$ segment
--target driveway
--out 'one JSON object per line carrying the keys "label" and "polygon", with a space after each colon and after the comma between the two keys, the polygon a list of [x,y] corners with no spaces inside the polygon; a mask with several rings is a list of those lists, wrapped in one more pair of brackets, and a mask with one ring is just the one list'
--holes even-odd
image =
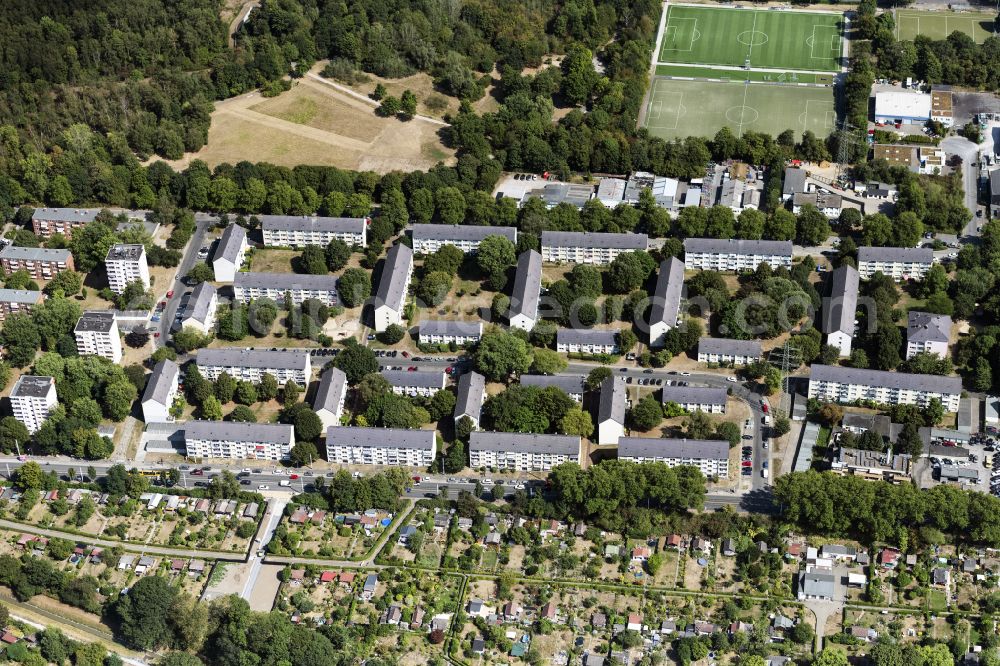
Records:
{"label": "driveway", "polygon": [[978,180],[978,170],[979,147],[964,137],[956,136],[949,136],[942,140],[940,145],[947,155],[956,155],[962,159],[963,188],[965,193],[965,207],[973,214],[963,231],[963,235],[978,235],[976,231],[978,225],[975,216],[977,208]]}

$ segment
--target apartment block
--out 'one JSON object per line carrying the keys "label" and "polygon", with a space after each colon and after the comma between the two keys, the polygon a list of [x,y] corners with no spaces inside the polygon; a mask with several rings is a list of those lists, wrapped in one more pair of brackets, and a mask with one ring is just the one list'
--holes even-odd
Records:
{"label": "apartment block", "polygon": [[74,330],[76,343],[79,354],[84,355],[97,355],[108,359],[117,364],[121,362],[122,356],[122,350],[119,330],[116,314],[112,311],[86,311],[79,319]]}
{"label": "apartment block", "polygon": [[792,212],[797,215],[802,211],[802,206],[811,205],[815,207],[829,219],[835,219],[840,216],[843,205],[843,201],[842,196],[838,194],[817,192],[805,192],[794,195],[792,201],[793,205]]}
{"label": "apartment block", "polygon": [[[69,239],[72,235],[73,231],[95,220],[103,209],[96,208],[36,208],[32,215],[32,227],[34,235],[47,239],[58,233]],[[115,209],[107,212],[117,215],[123,213],[133,222],[145,222],[145,211],[123,211]]]}
{"label": "apartment block", "polygon": [[585,391],[585,377],[580,375],[542,375],[522,374],[519,378],[519,384],[527,386],[536,386],[542,388],[553,386],[560,389],[576,402],[582,403]]}
{"label": "apartment block", "polygon": [[948,350],[952,325],[952,319],[948,316],[925,312],[909,311],[907,326],[907,341],[906,358],[909,359],[920,353],[930,353],[945,359],[948,355]]}
{"label": "apartment block", "polygon": [[27,271],[31,278],[36,280],[40,279],[48,280],[63,271],[74,270],[74,264],[71,252],[67,249],[56,249],[21,247],[10,245],[0,250],[0,263],[6,275],[21,269]]}
{"label": "apartment block", "polygon": [[109,287],[117,294],[123,293],[127,285],[137,281],[141,282],[146,289],[150,287],[150,278],[145,250],[142,244],[116,244],[110,248],[105,259],[105,265]]}
{"label": "apartment block", "polygon": [[444,372],[436,371],[418,371],[410,372],[403,370],[384,370],[380,373],[390,384],[394,393],[398,395],[405,395],[411,397],[429,397],[438,391],[445,388],[447,376]]}
{"label": "apartment block", "polygon": [[822,319],[822,330],[826,337],[826,344],[836,347],[841,357],[845,357],[851,354],[853,340],[855,333],[855,318],[857,309],[859,282],[859,273],[853,266],[845,265],[836,269],[832,275],[830,295],[823,300]]}
{"label": "apartment block", "polygon": [[705,476],[729,477],[729,442],[720,440],[701,440],[662,438],[621,437],[618,441],[618,459],[640,463],[651,462],[662,462],[669,467],[686,466],[697,467]]}
{"label": "apartment block", "polygon": [[648,249],[648,238],[646,234],[632,233],[608,233],[543,231],[541,238],[541,254],[544,262],[562,262],[604,265],[609,265],[619,254],[640,250],[644,251]]}
{"label": "apartment block", "polygon": [[175,421],[170,412],[179,390],[179,365],[170,359],[164,359],[155,366],[147,382],[141,403],[143,412],[143,418],[146,423],[162,423]]}
{"label": "apartment block", "polygon": [[672,402],[689,412],[700,411],[712,414],[725,414],[727,402],[727,392],[726,388],[682,386],[672,385],[661,388],[661,402],[664,404]]}
{"label": "apartment block", "polygon": [[613,330],[581,329],[561,328],[557,332],[557,351],[569,353],[596,354],[613,354],[618,350],[617,331]]}
{"label": "apartment block", "polygon": [[220,238],[213,257],[213,268],[216,282],[233,282],[236,274],[242,266],[249,246],[246,231],[243,227],[234,223],[227,226]]}
{"label": "apartment block", "polygon": [[961,378],[953,377],[850,368],[837,366],[813,365],[810,372],[808,397],[820,400],[848,404],[860,401],[869,401],[884,405],[906,404],[926,407],[932,399],[939,399],[946,412],[957,412],[962,389]]}
{"label": "apartment block", "polygon": [[28,290],[8,289],[4,288],[0,290],[0,324],[4,321],[8,315],[20,313],[30,313],[32,309],[43,301],[45,297],[42,291]]}
{"label": "apartment block", "polygon": [[324,432],[329,426],[340,426],[347,393],[347,379],[345,373],[338,368],[330,367],[322,372],[313,404],[313,408],[323,424]]}
{"label": "apartment block", "polygon": [[673,256],[661,263],[652,302],[649,324],[650,347],[659,347],[663,346],[666,334],[680,322],[680,306],[684,283],[685,264]]}
{"label": "apartment block", "polygon": [[761,263],[766,263],[773,269],[791,267],[793,245],[791,241],[749,240],[737,239],[688,238],[684,240],[685,264],[686,269],[708,270],[727,272],[754,271]]}
{"label": "apartment block", "polygon": [[197,458],[217,458],[277,461],[287,460],[294,443],[294,426],[282,424],[259,424],[255,423],[195,420],[186,422],[183,428],[187,456]]}
{"label": "apartment block", "polygon": [[540,297],[542,270],[542,255],[532,250],[526,250],[518,258],[508,317],[509,322],[511,327],[529,331],[533,329],[539,318],[538,312]]}
{"label": "apartment block", "polygon": [[30,434],[34,434],[43,424],[51,411],[58,403],[54,377],[30,375],[21,375],[10,392],[10,400],[14,418],[24,425]]}
{"label": "apartment block", "polygon": [[366,231],[369,218],[321,217],[274,215],[260,216],[264,247],[300,247],[309,245],[326,246],[332,239],[338,239],[351,246],[366,246]]}
{"label": "apartment block", "polygon": [[233,279],[234,298],[237,302],[248,303],[252,300],[266,298],[281,304],[285,302],[286,294],[290,296],[293,303],[297,305],[308,299],[316,299],[328,306],[339,305],[339,296],[337,290],[338,279],[334,276],[287,273],[238,272]]}
{"label": "apartment block", "polygon": [[413,245],[413,251],[418,254],[432,254],[445,245],[451,245],[466,253],[475,252],[483,240],[490,236],[503,236],[516,245],[517,241],[517,231],[515,227],[503,227],[481,226],[438,224],[413,224],[411,230],[411,234]]}
{"label": "apartment block", "polygon": [[598,435],[597,443],[603,445],[616,443],[625,433],[625,416],[628,403],[626,381],[620,376],[607,377],[601,384],[599,400],[597,425]]}
{"label": "apartment block", "polygon": [[858,247],[858,271],[861,279],[870,279],[877,271],[897,281],[904,280],[921,280],[933,265],[934,257],[932,248],[913,248],[869,247]]}
{"label": "apartment block", "polygon": [[581,463],[581,438],[577,436],[494,432],[473,432],[470,436],[469,447],[470,467],[474,469],[481,468],[490,468],[495,470],[529,472],[550,470],[556,466],[568,462]]}
{"label": "apartment block", "polygon": [[455,344],[463,346],[478,342],[482,335],[483,329],[482,322],[478,322],[455,320],[424,320],[418,324],[418,339],[420,345],[445,344]]}
{"label": "apartment block", "polygon": [[433,463],[436,455],[436,431],[428,430],[352,427],[328,427],[326,440],[327,458],[330,463],[404,466],[409,467],[428,467]]}
{"label": "apartment block", "polygon": [[457,383],[457,398],[454,413],[454,419],[456,423],[464,417],[468,417],[477,429],[480,425],[481,411],[486,396],[485,389],[485,377],[478,373],[471,371],[461,375]]}
{"label": "apartment block", "polygon": [[196,365],[205,378],[214,381],[224,372],[236,379],[259,383],[265,374],[271,374],[281,385],[291,380],[300,386],[306,386],[312,377],[311,358],[309,352],[291,349],[272,351],[230,347],[228,348],[202,348],[196,352]]}
{"label": "apartment block", "polygon": [[760,340],[743,340],[703,337],[698,340],[698,361],[706,363],[730,363],[736,365],[746,365],[759,360],[763,357]]}
{"label": "apartment block", "polygon": [[203,282],[196,287],[190,295],[180,321],[181,328],[189,327],[197,330],[201,333],[206,335],[214,332],[218,305],[218,296],[216,288],[207,282]]}
{"label": "apartment block", "polygon": [[406,245],[396,244],[388,251],[373,301],[375,326],[376,332],[383,332],[392,324],[403,325],[403,313],[413,271],[413,250]]}

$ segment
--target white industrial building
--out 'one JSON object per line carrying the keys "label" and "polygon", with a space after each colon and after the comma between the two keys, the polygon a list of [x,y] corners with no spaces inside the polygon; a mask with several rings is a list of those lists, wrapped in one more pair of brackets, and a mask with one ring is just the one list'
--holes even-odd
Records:
{"label": "white industrial building", "polygon": [[532,330],[537,322],[540,297],[542,269],[542,256],[533,250],[526,250],[518,258],[508,317],[509,322],[511,327],[528,331]]}
{"label": "white industrial building", "polygon": [[16,420],[23,424],[30,434],[34,434],[42,425],[58,402],[54,377],[34,375],[21,375],[18,379],[10,393],[10,399],[13,415]]}
{"label": "white industrial building", "polygon": [[918,280],[922,279],[933,265],[934,257],[932,248],[916,248],[874,247],[866,246],[858,248],[858,271],[861,279],[870,279],[875,273],[880,272],[897,281],[907,279]]}
{"label": "white industrial building", "polygon": [[275,215],[259,215],[264,247],[299,247],[311,245],[325,247],[331,240],[338,239],[350,246],[365,246],[368,218],[322,217]]}
{"label": "white industrial building", "polygon": [[418,254],[432,254],[445,245],[451,245],[466,253],[475,252],[483,240],[490,236],[503,236],[516,246],[517,240],[517,231],[515,227],[502,227],[463,225],[439,224],[413,224],[411,230],[411,234],[413,245],[413,251]]}
{"label": "white industrial building", "polygon": [[95,355],[103,357],[117,364],[121,362],[122,352],[121,341],[116,314],[111,311],[86,311],[79,319],[74,330],[76,345],[80,355]]}
{"label": "white industrial building", "polygon": [[469,448],[470,468],[476,469],[485,468],[501,471],[517,471],[522,472],[547,471],[561,464],[568,462],[580,463],[582,439],[576,436],[525,433],[484,432],[474,432],[470,435]]}
{"label": "white industrial building", "polygon": [[150,285],[150,277],[144,245],[138,244],[116,244],[111,247],[106,255],[105,266],[110,290],[117,294],[123,293],[127,285],[137,281],[142,283],[143,287],[148,289]]}
{"label": "white industrial building", "polygon": [[838,348],[840,357],[845,357],[851,354],[853,340],[855,333],[855,317],[857,308],[859,281],[859,275],[855,267],[844,265],[833,271],[831,293],[823,302],[823,323],[822,330],[826,337],[826,344]]}
{"label": "white industrial building", "polygon": [[812,365],[810,372],[808,397],[819,400],[849,404],[858,401],[871,401],[878,404],[887,405],[905,404],[926,407],[932,399],[939,399],[946,412],[957,412],[962,389],[961,378],[916,374],[821,365]]}
{"label": "white industrial building", "polygon": [[403,314],[413,270],[413,250],[406,245],[396,244],[388,252],[384,261],[381,277],[373,300],[375,328],[376,332],[384,332],[391,324],[402,325],[404,320]]}
{"label": "white industrial building", "polygon": [[356,464],[400,466],[426,468],[434,462],[436,454],[436,430],[348,427],[328,427],[326,441],[327,461],[337,464]]}
{"label": "white industrial building", "polygon": [[673,256],[661,263],[652,302],[649,325],[649,346],[654,347],[663,346],[666,333],[677,325],[680,320],[680,306],[684,283],[685,264]]}
{"label": "white industrial building", "polygon": [[720,440],[701,440],[660,438],[621,437],[618,441],[618,459],[641,463],[650,462],[662,462],[669,467],[686,466],[697,467],[705,476],[729,477],[729,442]]}
{"label": "white industrial building", "polygon": [[252,300],[267,298],[280,304],[284,303],[286,295],[290,296],[294,304],[299,305],[305,300],[316,299],[328,306],[335,306],[339,304],[337,288],[338,280],[336,276],[287,273],[238,272],[233,280],[234,298],[236,302],[248,303]]}
{"label": "white industrial building", "polygon": [[931,119],[932,102],[930,94],[913,91],[897,90],[881,91],[875,93],[875,108],[874,117],[876,122],[891,124],[908,123],[922,124]]}
{"label": "white industrial building", "polygon": [[213,260],[213,269],[216,282],[233,282],[236,273],[242,266],[249,246],[246,231],[241,225],[231,224],[224,231],[216,248]]}
{"label": "white industrial building", "polygon": [[287,460],[294,443],[293,425],[279,424],[263,424],[239,422],[194,420],[186,422],[183,427],[186,456],[196,458],[218,458],[264,460],[277,462]]}
{"label": "white industrial building", "polygon": [[708,270],[727,272],[754,271],[762,263],[766,263],[773,269],[782,267],[787,268],[791,267],[793,245],[790,241],[696,238],[686,238],[683,243],[685,255],[684,263],[687,270]]}
{"label": "white industrial building", "polygon": [[265,374],[271,374],[281,385],[291,380],[300,386],[306,386],[311,378],[311,357],[308,351],[287,349],[272,351],[231,347],[227,348],[202,348],[196,352],[196,365],[205,378],[214,381],[224,372],[235,379],[259,383]]}
{"label": "white industrial building", "polygon": [[606,233],[551,231],[543,231],[541,237],[541,254],[544,262],[562,262],[604,265],[608,265],[619,255],[623,253],[648,249],[648,238],[646,234],[634,233]]}
{"label": "white industrial building", "polygon": [[164,359],[155,366],[147,382],[141,403],[143,414],[143,418],[146,423],[163,423],[175,421],[170,412],[178,393],[179,387],[179,365],[170,359]]}

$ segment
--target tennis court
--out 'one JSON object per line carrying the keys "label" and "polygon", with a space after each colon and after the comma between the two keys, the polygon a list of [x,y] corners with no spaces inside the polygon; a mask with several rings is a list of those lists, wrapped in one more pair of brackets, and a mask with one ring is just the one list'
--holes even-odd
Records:
{"label": "tennis court", "polygon": [[790,70],[838,71],[841,65],[843,15],[830,13],[782,11],[678,5],[669,5],[662,42],[659,49],[659,63],[688,63],[712,65],[743,66],[749,61],[750,66]]}
{"label": "tennis court", "polygon": [[835,129],[836,121],[833,90],[827,87],[790,85],[774,85],[759,83],[695,81],[663,78],[654,78],[645,120],[646,127],[652,135],[668,139],[696,136],[713,137],[718,130],[728,125],[737,136],[748,130],[765,133],[775,136],[788,129],[794,130],[798,139],[806,129],[821,137],[826,137]]}
{"label": "tennis court", "polygon": [[976,43],[982,43],[995,32],[996,13],[974,12],[930,11],[919,11],[907,9],[895,10],[896,36],[898,40],[912,41],[920,34],[935,40],[942,40],[955,31],[959,31],[969,35]]}

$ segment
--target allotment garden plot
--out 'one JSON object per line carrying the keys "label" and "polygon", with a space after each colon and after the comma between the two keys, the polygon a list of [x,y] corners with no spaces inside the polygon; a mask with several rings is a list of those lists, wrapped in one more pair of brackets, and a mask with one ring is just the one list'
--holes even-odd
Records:
{"label": "allotment garden plot", "polygon": [[668,9],[658,59],[660,63],[680,63],[742,67],[749,63],[750,67],[787,70],[838,71],[842,65],[843,45],[843,15],[834,13],[762,10],[679,5],[671,5]]}
{"label": "allotment garden plot", "polygon": [[982,43],[995,32],[995,12],[981,12],[921,11],[906,9],[895,10],[896,36],[898,40],[912,41],[919,34],[934,40],[942,40],[957,30],[969,36],[976,42]]}
{"label": "allotment garden plot", "polygon": [[712,137],[721,127],[728,127],[738,136],[747,131],[763,132],[775,136],[788,129],[795,131],[798,138],[806,130],[826,138],[836,127],[836,117],[832,88],[823,86],[779,85],[763,83],[730,82],[661,78],[654,78],[645,117],[646,126],[652,135],[668,139],[692,136]]}

